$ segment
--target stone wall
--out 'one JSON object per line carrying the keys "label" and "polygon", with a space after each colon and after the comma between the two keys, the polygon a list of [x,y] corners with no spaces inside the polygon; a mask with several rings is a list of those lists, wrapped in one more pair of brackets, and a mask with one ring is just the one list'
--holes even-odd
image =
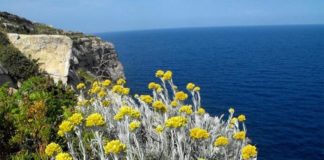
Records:
{"label": "stone wall", "polygon": [[29,57],[33,59],[37,59],[39,64],[40,69],[50,75],[56,81],[60,80],[64,83],[66,83],[68,79],[67,79],[69,71],[70,65],[70,60],[72,48],[72,41],[69,37],[62,35],[26,35],[22,34],[8,33],[7,36],[11,43],[18,49],[27,57]]}

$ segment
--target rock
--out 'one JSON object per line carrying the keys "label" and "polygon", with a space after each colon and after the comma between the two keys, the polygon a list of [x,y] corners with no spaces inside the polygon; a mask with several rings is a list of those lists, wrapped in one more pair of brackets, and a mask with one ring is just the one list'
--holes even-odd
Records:
{"label": "rock", "polygon": [[[71,66],[70,70],[81,71],[79,70],[87,71],[88,74],[93,75],[101,79],[107,79],[116,80],[120,78],[124,78],[123,66],[118,60],[114,47],[111,43],[106,42],[97,37],[81,37],[73,39],[73,45],[71,61]],[[69,77],[69,82],[74,83],[78,82],[73,77]],[[77,59],[78,61],[73,60]]]}
{"label": "rock", "polygon": [[12,87],[15,86],[15,83],[12,78],[8,75],[8,71],[0,64],[0,84],[8,83],[8,85]]}
{"label": "rock", "polygon": [[32,35],[16,34],[8,33],[7,36],[11,43],[18,49],[27,57],[29,57],[33,59],[37,59],[39,64],[40,69],[44,71],[50,75],[54,80],[56,82],[60,80],[66,84],[70,66],[70,60],[72,48],[72,41],[69,37],[62,35]]}
{"label": "rock", "polygon": [[5,12],[0,12],[0,30],[8,35],[10,42],[24,54],[28,57],[29,56],[34,59],[39,59],[40,67],[57,81],[60,80],[69,84],[75,85],[81,81],[90,81],[96,79],[107,79],[116,80],[120,78],[125,78],[122,65],[119,60],[113,44],[102,40],[98,37],[86,35],[82,33],[61,30],[45,24],[37,23],[33,22],[21,17]]}

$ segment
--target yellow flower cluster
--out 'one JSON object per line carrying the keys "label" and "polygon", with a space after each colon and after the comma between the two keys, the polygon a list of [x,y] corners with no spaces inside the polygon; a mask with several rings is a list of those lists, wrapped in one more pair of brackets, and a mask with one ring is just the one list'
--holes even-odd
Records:
{"label": "yellow flower cluster", "polygon": [[117,80],[117,84],[120,85],[124,85],[126,82],[126,80],[122,78],[121,78]]}
{"label": "yellow flower cluster", "polygon": [[62,148],[57,144],[52,142],[52,144],[51,142],[48,146],[47,144],[45,151],[46,155],[51,156],[53,156],[54,155],[62,152]]}
{"label": "yellow flower cluster", "polygon": [[93,82],[92,86],[89,90],[88,93],[91,94],[96,94],[102,90],[100,86],[100,82],[96,81],[94,82]]}
{"label": "yellow flower cluster", "polygon": [[180,113],[184,113],[188,115],[192,114],[193,113],[192,106],[190,105],[186,105],[182,106],[179,110]]}
{"label": "yellow flower cluster", "polygon": [[138,121],[132,121],[129,125],[129,129],[130,131],[134,131],[138,128],[140,127],[141,123]]}
{"label": "yellow flower cluster", "polygon": [[105,80],[102,82],[102,86],[107,87],[111,84],[111,81],[109,80]]}
{"label": "yellow flower cluster", "polygon": [[157,90],[162,90],[162,89],[161,85],[154,82],[150,82],[148,85],[148,89]]}
{"label": "yellow flower cluster", "polygon": [[94,113],[90,115],[86,118],[86,126],[88,127],[101,126],[105,124],[105,122],[104,118],[101,114],[97,113]]}
{"label": "yellow flower cluster", "polygon": [[84,87],[86,87],[84,83],[79,83],[76,88],[79,90],[84,89],[86,88]]}
{"label": "yellow flower cluster", "polygon": [[156,111],[160,111],[164,113],[165,112],[167,111],[167,108],[165,104],[161,101],[155,101],[155,103],[154,101],[152,105],[153,107]]}
{"label": "yellow flower cluster", "polygon": [[229,111],[229,113],[233,114],[235,110],[233,109],[235,108],[231,108],[227,111]]}
{"label": "yellow flower cluster", "polygon": [[184,101],[185,100],[188,98],[188,95],[182,91],[178,91],[180,92],[176,92],[175,95],[175,99],[178,100]]}
{"label": "yellow flower cluster", "polygon": [[236,124],[238,120],[236,117],[233,117],[230,121],[231,124]]}
{"label": "yellow flower cluster", "polygon": [[155,76],[161,78],[163,77],[164,73],[165,72],[161,70],[157,70],[159,71],[156,71]]}
{"label": "yellow flower cluster", "polygon": [[220,146],[224,146],[228,144],[229,142],[228,143],[228,138],[224,137],[225,136],[221,136],[217,138],[214,143],[214,146],[219,147]]}
{"label": "yellow flower cluster", "polygon": [[63,136],[64,136],[65,133],[70,132],[73,128],[74,127],[73,123],[67,120],[66,120],[62,121],[62,122],[59,126],[59,128],[58,135]]}
{"label": "yellow flower cluster", "polygon": [[233,138],[237,140],[244,140],[246,136],[246,132],[242,131],[236,133],[234,133]]}
{"label": "yellow flower cluster", "polygon": [[242,148],[242,157],[244,160],[248,160],[249,159],[257,156],[257,148],[254,146],[249,144],[247,145],[246,146]]}
{"label": "yellow flower cluster", "polygon": [[191,129],[190,132],[190,137],[194,139],[205,139],[209,138],[210,135],[207,130],[206,130],[199,128],[196,127],[196,128]]}
{"label": "yellow flower cluster", "polygon": [[68,120],[74,124],[74,125],[78,125],[82,122],[83,118],[82,114],[80,113],[74,113],[71,117],[70,116]]}
{"label": "yellow flower cluster", "polygon": [[200,107],[199,107],[197,111],[198,114],[200,115],[204,115],[206,112],[204,108]]}
{"label": "yellow flower cluster", "polygon": [[125,151],[126,147],[126,145],[119,140],[113,140],[109,142],[104,146],[104,150],[106,154],[118,154],[124,151]]}
{"label": "yellow flower cluster", "polygon": [[119,110],[117,114],[114,116],[114,120],[118,120],[118,121],[123,119],[125,117],[123,116],[128,116],[132,118],[138,118],[142,115],[140,113],[137,109],[127,106],[122,106]]}
{"label": "yellow flower cluster", "polygon": [[187,119],[185,117],[179,116],[174,116],[176,117],[172,117],[166,120],[165,125],[166,126],[170,128],[177,128],[185,126],[187,122]]}
{"label": "yellow flower cluster", "polygon": [[106,96],[107,94],[105,90],[100,90],[99,94],[98,92],[98,97],[102,98]]}
{"label": "yellow flower cluster", "polygon": [[193,90],[193,91],[198,92],[200,91],[200,87],[196,86]]}
{"label": "yellow flower cluster", "polygon": [[172,108],[173,107],[177,107],[178,106],[178,102],[175,100],[174,99],[171,103]]}
{"label": "yellow flower cluster", "polygon": [[164,129],[162,125],[157,125],[155,129],[156,132],[160,134],[161,133],[162,133]]}
{"label": "yellow flower cluster", "polygon": [[188,91],[189,90],[191,91],[195,88],[195,84],[193,83],[188,83],[186,87]]}
{"label": "yellow flower cluster", "polygon": [[172,72],[170,71],[166,71],[163,76],[162,79],[165,80],[171,80],[172,78]]}
{"label": "yellow flower cluster", "polygon": [[72,156],[71,158],[70,154],[66,153],[59,153],[55,158],[55,160],[72,160]]}
{"label": "yellow flower cluster", "polygon": [[112,88],[112,92],[119,93],[117,94],[125,95],[129,94],[130,89],[128,88],[126,88],[121,85],[114,85]]}
{"label": "yellow flower cluster", "polygon": [[246,119],[245,115],[242,114],[238,116],[238,121],[240,122],[244,122]]}
{"label": "yellow flower cluster", "polygon": [[140,97],[140,101],[141,100],[146,103],[149,104],[151,104],[153,100],[153,98],[149,95],[141,95]]}

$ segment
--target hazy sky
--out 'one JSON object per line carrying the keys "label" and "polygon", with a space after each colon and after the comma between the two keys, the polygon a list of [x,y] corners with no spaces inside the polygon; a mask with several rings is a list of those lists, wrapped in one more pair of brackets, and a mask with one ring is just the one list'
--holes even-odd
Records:
{"label": "hazy sky", "polygon": [[56,27],[65,29],[90,33],[96,32],[149,29],[166,28],[193,27],[216,26],[249,25],[270,25],[293,24],[324,24],[324,0],[0,0],[0,10],[10,12],[25,17],[34,21],[50,24]]}

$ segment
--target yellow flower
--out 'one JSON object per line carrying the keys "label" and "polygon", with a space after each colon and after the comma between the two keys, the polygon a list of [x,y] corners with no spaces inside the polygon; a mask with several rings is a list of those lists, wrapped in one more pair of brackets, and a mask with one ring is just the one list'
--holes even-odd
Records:
{"label": "yellow flower", "polygon": [[104,87],[108,87],[111,83],[111,81],[110,80],[106,80],[102,82],[102,84]]}
{"label": "yellow flower", "polygon": [[132,131],[133,131],[140,127],[141,123],[138,121],[132,121],[129,125],[129,130]]}
{"label": "yellow flower", "polygon": [[117,84],[120,85],[122,85],[126,83],[126,80],[122,78],[121,78],[117,80]]}
{"label": "yellow flower", "polygon": [[62,152],[62,148],[57,144],[52,142],[52,144],[51,142],[48,146],[47,144],[45,151],[46,155],[51,156],[53,156],[54,155]]}
{"label": "yellow flower", "polygon": [[194,83],[188,83],[186,87],[188,91],[189,89],[190,91],[194,89],[195,85]]}
{"label": "yellow flower", "polygon": [[118,113],[114,116],[114,120],[119,121],[123,119],[124,115],[119,113]]}
{"label": "yellow flower", "polygon": [[192,106],[190,105],[185,105],[183,106],[179,109],[180,114],[181,113],[186,113],[188,115],[192,114],[193,110],[192,111]]}
{"label": "yellow flower", "polygon": [[196,87],[192,90],[196,92],[200,91],[200,87],[196,86]]}
{"label": "yellow flower", "polygon": [[181,100],[182,101],[187,99],[188,97],[188,95],[182,91],[178,91],[180,92],[176,92],[175,95],[175,99],[177,100]]}
{"label": "yellow flower", "polygon": [[120,85],[114,85],[112,88],[112,92],[120,94],[124,93],[123,92],[124,87]]}
{"label": "yellow flower", "polygon": [[101,98],[105,97],[107,93],[103,90],[101,90],[98,94],[99,97]]}
{"label": "yellow flower", "polygon": [[167,109],[164,103],[160,101],[155,101],[155,103],[154,101],[152,105],[154,109],[158,111],[165,112],[167,111]]}
{"label": "yellow flower", "polygon": [[178,106],[178,102],[175,100],[174,99],[171,103],[172,108],[173,107],[177,107]]}
{"label": "yellow flower", "polygon": [[224,146],[228,144],[228,138],[224,137],[225,136],[221,136],[217,138],[214,143],[214,146],[218,147],[219,146]]}
{"label": "yellow flower", "polygon": [[124,145],[120,140],[113,140],[109,142],[104,146],[104,150],[106,154],[118,154],[124,151],[125,151],[126,147],[125,143]]}
{"label": "yellow flower", "polygon": [[236,124],[238,120],[236,117],[233,117],[230,122],[232,124]]}
{"label": "yellow flower", "polygon": [[101,91],[101,87],[96,85],[92,87],[89,91],[90,94],[95,94]]}
{"label": "yellow flower", "polygon": [[109,106],[111,102],[107,100],[103,100],[102,103],[102,104],[104,107],[108,107]]}
{"label": "yellow flower", "polygon": [[234,139],[239,140],[244,140],[246,136],[246,133],[244,131],[240,131],[240,132],[235,133],[233,136]]}
{"label": "yellow flower", "polygon": [[227,111],[229,111],[229,113],[233,114],[235,110],[233,109],[235,108],[231,108]]}
{"label": "yellow flower", "polygon": [[246,119],[245,115],[242,114],[238,116],[238,121],[240,122],[244,122]]}
{"label": "yellow flower", "polygon": [[171,80],[172,78],[172,72],[170,71],[166,71],[164,74],[162,79],[165,80]]}
{"label": "yellow flower", "polygon": [[74,124],[74,125],[78,125],[82,122],[83,118],[82,114],[80,113],[74,113],[71,117],[70,116],[68,120]]}
{"label": "yellow flower", "polygon": [[199,107],[197,111],[198,114],[200,115],[204,115],[205,113],[205,109],[204,109],[201,107]]}
{"label": "yellow flower", "polygon": [[165,72],[161,70],[157,70],[159,71],[156,71],[155,76],[161,78],[163,77],[164,73]]}
{"label": "yellow flower", "polygon": [[255,157],[256,157],[257,153],[257,148],[254,146],[249,144],[247,145],[246,146],[242,148],[242,158],[245,160]]}
{"label": "yellow flower", "polygon": [[125,115],[126,116],[127,115],[131,117],[132,118],[139,118],[141,114],[140,113],[138,110],[128,106],[122,106],[119,110],[117,114],[114,116],[114,120],[118,120],[118,121],[123,119]]}
{"label": "yellow flower", "polygon": [[177,128],[185,126],[187,122],[187,119],[185,117],[179,116],[174,116],[176,117],[172,117],[166,120],[165,125],[170,128]]}
{"label": "yellow flower", "polygon": [[124,95],[128,95],[130,91],[130,88],[123,88],[122,93]]}
{"label": "yellow flower", "polygon": [[59,130],[63,133],[61,134],[64,134],[71,131],[72,130],[74,126],[72,122],[65,120],[63,121],[62,122],[59,126]]}
{"label": "yellow flower", "polygon": [[66,153],[59,153],[55,158],[55,160],[72,160],[72,156],[71,158],[70,154]]}
{"label": "yellow flower", "polygon": [[159,93],[161,93],[163,90],[163,88],[161,87],[159,87],[155,90]]}
{"label": "yellow flower", "polygon": [[205,139],[209,138],[210,135],[207,130],[206,130],[199,128],[194,128],[190,130],[190,137],[194,139]]}
{"label": "yellow flower", "polygon": [[154,82],[150,82],[148,85],[148,88],[151,89],[157,89],[161,88],[161,85]]}
{"label": "yellow flower", "polygon": [[139,118],[141,115],[140,111],[136,110],[137,109],[132,109],[129,115],[133,118]]}
{"label": "yellow flower", "polygon": [[101,126],[105,124],[105,121],[102,115],[98,113],[94,113],[90,115],[86,118],[86,126],[89,127],[97,126]]}
{"label": "yellow flower", "polygon": [[77,85],[77,89],[80,90],[85,88],[86,87],[84,83],[80,83]]}
{"label": "yellow flower", "polygon": [[156,132],[160,134],[161,133],[162,133],[164,129],[161,125],[157,125],[155,129]]}
{"label": "yellow flower", "polygon": [[149,104],[151,104],[153,100],[153,98],[149,95],[141,95],[140,97],[140,101],[141,100],[146,103]]}
{"label": "yellow flower", "polygon": [[61,137],[65,136],[64,135],[64,132],[60,130],[56,133]]}

